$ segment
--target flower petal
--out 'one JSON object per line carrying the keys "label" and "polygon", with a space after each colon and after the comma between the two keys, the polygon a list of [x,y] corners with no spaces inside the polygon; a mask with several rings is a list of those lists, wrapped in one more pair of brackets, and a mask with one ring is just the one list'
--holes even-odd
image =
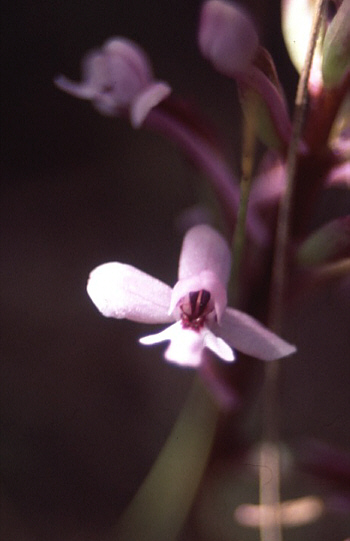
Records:
{"label": "flower petal", "polygon": [[152,345],[160,343],[164,341],[171,340],[176,337],[179,330],[183,331],[183,329],[180,321],[177,322],[157,333],[145,336],[140,338],[139,342],[144,345]]}
{"label": "flower petal", "polygon": [[[281,15],[282,31],[285,43],[291,60],[298,72],[301,73],[303,67],[305,63],[310,37],[312,32],[312,28],[314,15],[314,3],[307,0],[282,0],[281,5]],[[322,52],[321,43],[324,41],[320,39],[317,42],[310,74],[308,81],[309,92],[313,93],[319,91],[322,80],[321,72]]]}
{"label": "flower petal", "polygon": [[167,340],[171,341],[165,353],[166,360],[183,366],[196,367],[200,365],[202,358],[202,354],[204,347],[204,340],[201,333],[190,329],[183,329],[181,320],[179,321],[157,334],[144,337],[139,340],[143,345],[150,345]]}
{"label": "flower petal", "polygon": [[90,100],[94,98],[96,94],[96,91],[94,87],[85,82],[79,83],[70,80],[63,75],[58,75],[60,76],[55,77],[54,82],[57,87],[61,90],[73,96],[81,99]]}
{"label": "flower petal", "polygon": [[167,83],[161,82],[156,82],[151,84],[139,94],[137,95],[132,104],[130,113],[131,121],[131,125],[135,128],[139,128],[143,123],[150,111],[162,101],[170,95],[171,91],[171,87]]}
{"label": "flower petal", "polygon": [[216,275],[225,288],[229,278],[231,260],[229,247],[224,238],[219,233],[209,226],[201,224],[192,228],[185,235],[180,256],[178,276],[180,280],[198,275],[203,271],[210,271]]}
{"label": "flower petal", "polygon": [[129,70],[133,72],[136,79],[138,79],[140,86],[145,86],[153,79],[153,72],[150,60],[143,48],[133,41],[127,38],[118,36],[120,37],[110,37],[105,43],[102,50],[106,55],[108,59],[110,71],[112,75],[117,75],[119,71],[114,71],[114,62],[117,60],[116,66],[119,67],[119,59],[124,60],[125,67],[129,65]]}
{"label": "flower petal", "polygon": [[258,48],[258,36],[252,21],[242,8],[233,3],[219,0],[209,0],[203,4],[201,12],[198,39],[199,48],[204,57],[211,61],[215,68],[224,75],[233,76],[238,72],[245,71],[251,62]]}
{"label": "flower petal", "polygon": [[224,361],[230,362],[235,360],[235,356],[233,351],[231,347],[221,338],[212,333],[209,329],[203,329],[202,334],[204,341],[204,346],[209,349]]}
{"label": "flower petal", "polygon": [[171,287],[132,266],[116,262],[109,262],[94,269],[91,274],[87,286],[87,291],[92,301],[103,315],[120,319],[125,318],[133,321],[145,323],[166,323],[174,320],[168,313],[171,296]]}
{"label": "flower petal", "polygon": [[227,308],[222,318],[220,325],[217,325],[216,330],[217,334],[233,347],[238,350],[246,354],[261,360],[275,360],[290,355],[296,351],[296,347],[283,340],[252,317],[240,311],[231,308]]}
{"label": "flower petal", "polygon": [[235,357],[231,348],[220,338],[214,335],[209,329],[205,327],[201,330],[197,331],[187,328],[183,328],[181,320],[168,327],[159,333],[143,337],[138,341],[145,345],[151,345],[170,340],[170,343],[165,353],[165,358],[169,361],[183,366],[196,367],[200,365],[202,360],[202,352],[205,347],[209,349],[218,356],[225,361],[233,361]]}
{"label": "flower petal", "polygon": [[326,181],[326,187],[346,188],[350,188],[350,161],[341,164],[332,168],[327,176]]}

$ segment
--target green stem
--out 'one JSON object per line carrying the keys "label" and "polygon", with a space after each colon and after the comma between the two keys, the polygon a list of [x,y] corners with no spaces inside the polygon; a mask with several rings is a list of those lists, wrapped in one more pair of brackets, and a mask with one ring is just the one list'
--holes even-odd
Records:
{"label": "green stem", "polygon": [[[278,217],[271,285],[271,298],[269,320],[269,325],[275,332],[279,333],[281,329],[288,260],[288,250],[295,185],[295,180],[299,146],[301,140],[306,110],[308,93],[308,84],[317,38],[319,33],[326,0],[317,0],[311,36],[305,61],[298,85],[296,97],[291,139],[288,151],[286,169],[286,191],[280,206]],[[275,521],[265,521],[262,513],[260,525],[260,541],[282,541],[282,530],[279,518],[280,492],[280,468],[279,433],[279,421],[278,417],[279,405],[278,393],[279,383],[279,361],[274,361],[265,365],[265,379],[263,393],[263,442],[261,448],[260,486],[260,499],[261,509],[275,509]],[[269,480],[266,478],[268,472]]]}
{"label": "green stem", "polygon": [[293,201],[295,186],[295,176],[297,164],[299,144],[301,140],[306,110],[308,94],[308,82],[318,35],[322,20],[322,14],[327,0],[317,0],[311,37],[304,65],[299,80],[296,97],[291,139],[288,151],[286,167],[286,190],[280,206],[277,225],[271,287],[271,307],[269,321],[270,327],[278,333],[281,329],[288,251],[288,243],[290,232]]}
{"label": "green stem", "polygon": [[185,520],[190,510],[210,454],[216,430],[218,415],[218,409],[197,377],[187,400],[172,431],[148,475],[119,521],[113,539],[123,541],[175,541],[181,530]]}
{"label": "green stem", "polygon": [[240,276],[246,236],[246,228],[249,197],[252,181],[254,161],[254,155],[256,138],[255,133],[255,117],[256,103],[254,98],[251,98],[245,112],[243,132],[240,191],[240,202],[238,210],[237,221],[233,241],[233,257],[232,280],[232,296],[234,305],[238,303],[238,297],[240,289]]}

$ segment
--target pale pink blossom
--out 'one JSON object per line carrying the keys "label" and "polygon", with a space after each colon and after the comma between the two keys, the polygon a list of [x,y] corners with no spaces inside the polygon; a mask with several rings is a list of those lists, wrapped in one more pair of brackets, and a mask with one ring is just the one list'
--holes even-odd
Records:
{"label": "pale pink blossom", "polygon": [[150,62],[146,54],[137,44],[125,38],[117,37],[108,40],[101,49],[88,52],[82,62],[82,82],[74,82],[61,75],[55,79],[55,84],[62,90],[76,97],[91,101],[97,110],[103,114],[110,116],[118,116],[125,113],[129,114],[131,122],[134,127],[139,127],[152,109],[170,94],[171,89],[167,83],[154,80]]}
{"label": "pale pink blossom", "polygon": [[200,50],[204,57],[211,61],[219,72],[229,76],[235,77],[237,73],[246,71],[250,66],[259,46],[259,39],[253,23],[242,7],[234,3],[221,0],[208,0],[202,6],[199,25],[198,42]]}
{"label": "pale pink blossom", "polygon": [[263,360],[274,360],[294,353],[297,348],[277,336],[252,317],[238,310],[227,307],[227,287],[230,271],[230,250],[224,238],[208,225],[199,225],[190,229],[184,237],[179,263],[178,280],[173,288],[145,273],[131,266],[117,262],[106,263],[93,270],[88,281],[87,290],[90,297],[102,314],[108,317],[123,318],[142,323],[172,323],[160,332],[140,339],[141,344],[150,345],[165,341],[171,342],[164,355],[167,360],[183,366],[198,367],[202,361],[203,350],[207,348],[223,360],[229,362],[235,359],[234,349]]}

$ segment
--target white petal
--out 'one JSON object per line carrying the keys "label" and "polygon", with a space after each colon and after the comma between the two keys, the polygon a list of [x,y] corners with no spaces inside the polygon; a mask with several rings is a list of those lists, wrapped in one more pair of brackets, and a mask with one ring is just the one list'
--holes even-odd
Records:
{"label": "white petal", "polygon": [[204,340],[201,333],[190,329],[183,329],[180,321],[175,325],[178,325],[169,345],[165,353],[166,360],[183,366],[198,367],[202,361],[202,354],[204,347]]}
{"label": "white petal", "polygon": [[230,250],[224,238],[216,231],[208,225],[199,225],[190,229],[184,237],[179,263],[179,270],[178,274],[179,280],[197,275],[204,271],[210,271],[215,273],[221,283],[226,286],[228,281],[230,270]]}
{"label": "white petal", "polygon": [[179,321],[159,333],[141,338],[139,341],[145,345],[152,345],[166,340],[170,340],[170,343],[165,353],[166,360],[183,366],[196,367],[200,365],[202,358],[202,353],[204,346],[204,339],[201,333],[188,329],[183,329],[181,320]]}
{"label": "white petal", "polygon": [[168,84],[161,82],[156,82],[151,84],[145,89],[137,95],[131,106],[131,110],[130,114],[131,118],[131,123],[134,128],[138,128],[140,127],[151,110],[167,97],[168,97],[171,92],[171,88]]}
{"label": "white petal", "polygon": [[204,346],[211,350],[213,352],[220,358],[225,361],[231,362],[235,360],[235,356],[233,351],[231,347],[221,338],[212,333],[209,329],[203,329],[202,333],[204,340]]}
{"label": "white petal", "polygon": [[222,318],[220,325],[216,325],[216,332],[227,342],[236,349],[255,358],[265,360],[275,360],[290,355],[296,351],[296,347],[283,340],[252,317],[240,311],[231,308],[227,308]]}
{"label": "white petal", "polygon": [[133,321],[147,323],[166,323],[174,320],[168,314],[171,296],[171,287],[132,266],[116,262],[112,262],[99,266],[91,272],[87,287],[87,291],[91,299],[102,314],[107,317],[126,318]]}
{"label": "white petal", "polygon": [[139,342],[144,345],[153,345],[164,341],[171,340],[176,336],[180,329],[183,330],[180,320],[172,325],[166,328],[161,332],[146,336],[139,339]]}
{"label": "white petal", "polygon": [[214,335],[209,329],[205,327],[200,331],[196,331],[186,328],[184,329],[180,320],[169,327],[158,333],[144,337],[139,340],[143,345],[151,345],[169,340],[170,343],[165,353],[165,358],[169,361],[184,366],[196,367],[201,364],[203,349],[206,347],[218,356],[225,361],[233,361],[235,357],[231,348],[220,338]]}

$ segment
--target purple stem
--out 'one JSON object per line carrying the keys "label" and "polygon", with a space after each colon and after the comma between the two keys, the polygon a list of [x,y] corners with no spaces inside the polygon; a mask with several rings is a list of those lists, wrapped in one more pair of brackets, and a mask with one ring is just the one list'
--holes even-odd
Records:
{"label": "purple stem", "polygon": [[241,73],[237,73],[236,79],[239,86],[247,87],[253,90],[261,96],[268,109],[275,128],[283,146],[286,148],[289,144],[291,133],[291,122],[285,101],[276,87],[260,69],[252,66],[247,72]]}
{"label": "purple stem", "polygon": [[[238,181],[228,166],[224,159],[213,146],[192,129],[160,107],[157,107],[151,111],[144,122],[144,126],[160,133],[165,136],[178,145],[193,162],[200,169],[206,174],[219,201],[231,234],[233,232],[236,222],[240,198],[240,190]],[[259,244],[265,241],[266,237],[261,227],[261,223],[255,220],[252,213],[247,220],[247,234]]]}

